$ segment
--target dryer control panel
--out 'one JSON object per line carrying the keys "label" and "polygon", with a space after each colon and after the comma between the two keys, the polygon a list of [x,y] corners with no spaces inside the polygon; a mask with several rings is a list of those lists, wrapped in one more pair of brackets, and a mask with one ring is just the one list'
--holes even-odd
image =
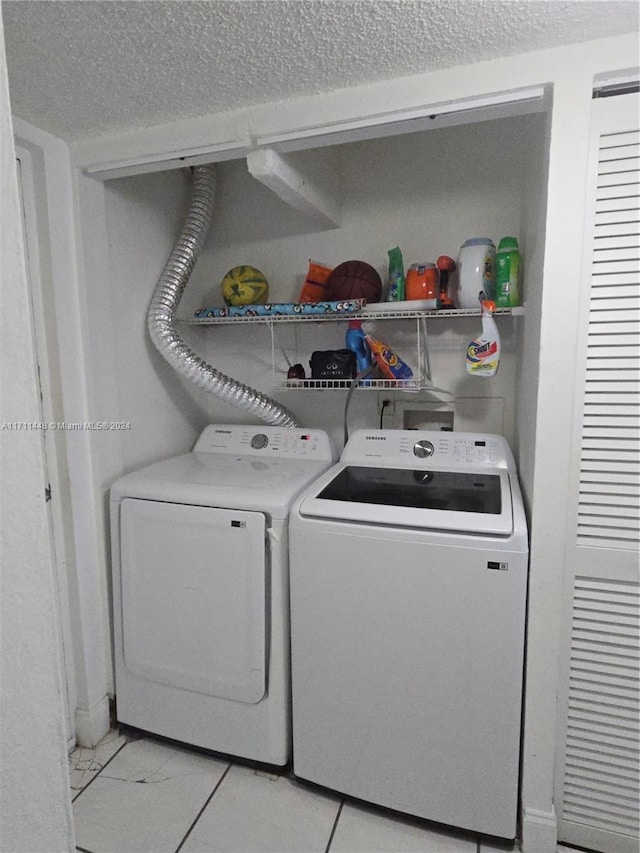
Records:
{"label": "dryer control panel", "polygon": [[321,461],[335,461],[336,452],[328,436],[324,431],[315,429],[289,428],[266,426],[251,426],[228,424],[211,424],[205,428],[194,446],[194,452],[222,454],[235,454],[245,456],[261,456],[285,458],[311,459]]}
{"label": "dryer control panel", "polygon": [[357,430],[351,437],[342,454],[341,461],[359,464],[376,460],[382,464],[410,468],[426,466],[432,468],[440,467],[455,468],[483,467],[514,470],[514,462],[506,440],[501,435],[414,430]]}

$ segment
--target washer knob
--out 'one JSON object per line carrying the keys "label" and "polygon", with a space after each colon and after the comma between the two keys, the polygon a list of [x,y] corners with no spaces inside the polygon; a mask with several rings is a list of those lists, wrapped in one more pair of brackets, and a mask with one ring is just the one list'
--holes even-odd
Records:
{"label": "washer knob", "polygon": [[416,456],[420,458],[427,458],[433,455],[434,451],[434,446],[431,441],[425,440],[420,440],[414,444],[413,451]]}
{"label": "washer knob", "polygon": [[265,448],[268,444],[268,439],[267,435],[263,434],[255,434],[251,440],[251,447],[254,449],[261,449]]}

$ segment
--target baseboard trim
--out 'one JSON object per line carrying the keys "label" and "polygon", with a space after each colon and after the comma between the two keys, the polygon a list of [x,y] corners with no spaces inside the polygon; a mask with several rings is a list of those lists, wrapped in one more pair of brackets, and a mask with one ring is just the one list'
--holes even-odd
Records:
{"label": "baseboard trim", "polygon": [[106,694],[101,700],[89,710],[77,708],[75,716],[76,736],[76,741],[78,746],[89,747],[95,747],[99,742],[108,732],[110,727],[109,698]]}
{"label": "baseboard trim", "polygon": [[555,810],[545,811],[525,807],[523,811],[522,824],[522,843],[521,847],[522,853],[556,853],[557,843],[557,821]]}

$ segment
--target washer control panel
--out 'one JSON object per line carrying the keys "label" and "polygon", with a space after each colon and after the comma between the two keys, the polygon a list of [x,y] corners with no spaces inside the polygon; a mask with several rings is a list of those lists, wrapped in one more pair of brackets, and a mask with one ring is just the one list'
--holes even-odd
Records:
{"label": "washer control panel", "polygon": [[328,435],[322,430],[308,430],[300,428],[287,428],[264,426],[253,426],[213,424],[206,427],[194,446],[194,452],[226,454],[235,454],[243,456],[262,456],[286,458],[305,458],[323,461],[332,461],[336,459],[336,454]]}
{"label": "washer control panel", "polygon": [[514,462],[506,440],[501,435],[413,430],[359,430],[354,432],[343,452],[341,461],[359,464],[376,463],[409,468],[423,464],[435,469],[439,467],[454,468],[514,468]]}

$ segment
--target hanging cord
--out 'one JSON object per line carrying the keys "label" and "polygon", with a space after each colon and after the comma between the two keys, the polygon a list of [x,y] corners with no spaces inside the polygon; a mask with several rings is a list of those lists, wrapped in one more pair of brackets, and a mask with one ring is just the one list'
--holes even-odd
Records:
{"label": "hanging cord", "polygon": [[380,412],[379,429],[382,429],[383,427],[384,412],[391,402],[389,399],[386,399],[381,402]]}
{"label": "hanging cord", "polygon": [[376,368],[377,365],[373,364],[367,368],[356,376],[351,382],[345,403],[344,412],[343,433],[344,445],[346,445],[348,438],[348,412],[353,393],[355,389],[361,380],[369,376]]}

